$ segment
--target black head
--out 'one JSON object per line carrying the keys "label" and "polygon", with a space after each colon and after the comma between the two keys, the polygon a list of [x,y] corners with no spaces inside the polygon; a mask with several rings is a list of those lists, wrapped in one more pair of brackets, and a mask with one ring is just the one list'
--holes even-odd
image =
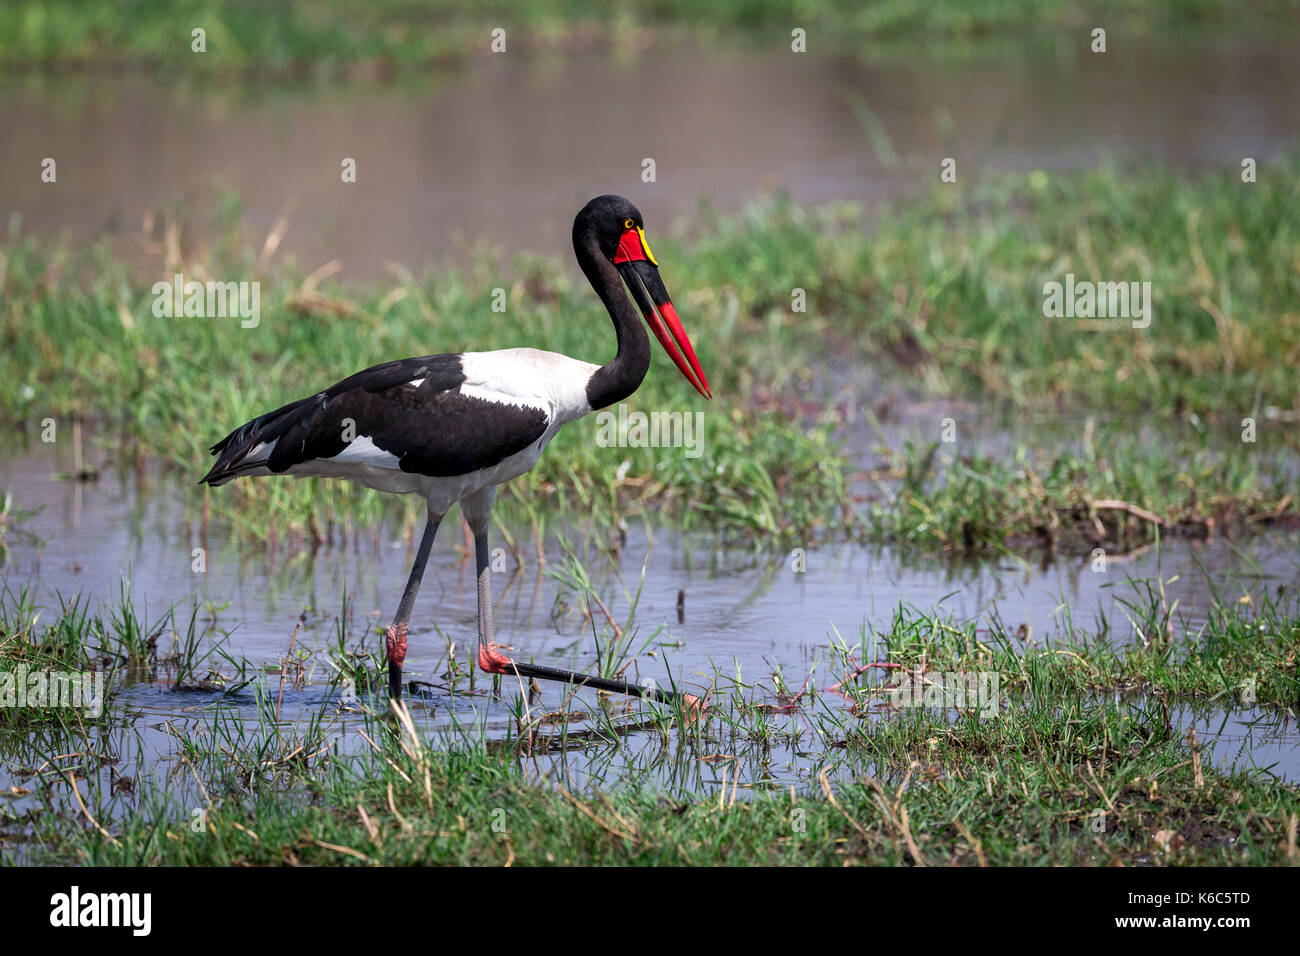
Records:
{"label": "black head", "polygon": [[630,291],[646,322],[685,378],[705,397],[710,397],[709,388],[689,339],[682,326],[659,274],[658,266],[645,235],[643,219],[638,209],[624,197],[604,194],[589,201],[575,218],[573,229],[574,248],[580,262],[599,292],[602,288],[593,255],[597,253],[615,267]]}
{"label": "black head", "polygon": [[576,216],[573,228],[573,237],[576,248],[580,242],[585,246],[593,239],[601,252],[606,258],[613,260],[622,237],[629,228],[644,230],[644,223],[640,212],[628,199],[617,195],[603,195],[590,200]]}

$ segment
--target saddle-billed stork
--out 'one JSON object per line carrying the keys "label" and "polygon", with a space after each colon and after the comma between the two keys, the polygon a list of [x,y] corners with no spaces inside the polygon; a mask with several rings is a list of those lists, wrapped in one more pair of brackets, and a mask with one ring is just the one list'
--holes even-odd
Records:
{"label": "saddle-billed stork", "polygon": [[[239,477],[276,475],[342,477],[385,492],[421,494],[427,504],[427,518],[409,578],[385,640],[390,698],[400,699],[409,620],[436,532],[449,507],[458,502],[475,538],[478,597],[478,664],[485,672],[555,680],[670,702],[675,695],[624,682],[514,661],[497,651],[494,640],[487,531],[496,486],[529,471],[560,427],[628,397],[639,387],[651,363],[648,337],[624,288],[624,281],[645,320],[684,377],[707,399],[712,393],[663,284],[636,206],[620,196],[604,195],[589,201],[574,219],[572,238],[577,261],[612,318],[617,342],[616,357],[603,366],[532,348],[434,355],[389,362],[361,371],[314,395],[290,403],[240,426],[210,449],[218,458],[202,482],[215,487]],[[684,702],[694,711],[697,699],[683,694]]]}

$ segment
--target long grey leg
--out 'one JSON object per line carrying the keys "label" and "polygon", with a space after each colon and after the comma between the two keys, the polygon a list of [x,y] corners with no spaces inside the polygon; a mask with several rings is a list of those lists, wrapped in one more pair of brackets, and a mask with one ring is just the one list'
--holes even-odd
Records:
{"label": "long grey leg", "polygon": [[477,573],[478,619],[479,643],[494,649],[494,630],[492,612],[490,557],[488,546],[487,529],[475,534],[475,542]]}
{"label": "long grey leg", "polygon": [[490,673],[510,673],[506,668],[512,666],[512,662],[496,650],[492,610],[490,555],[487,533],[495,488],[489,487],[476,493],[461,503],[475,540],[477,579],[479,648],[478,655],[480,667]]}
{"label": "long grey leg", "polygon": [[475,546],[477,563],[478,624],[479,636],[478,659],[480,668],[489,673],[500,674],[510,674],[515,666],[513,661],[498,651],[495,644],[492,608],[490,557],[486,528],[475,532]]}
{"label": "long grey leg", "polygon": [[386,651],[388,662],[390,699],[399,700],[402,694],[402,669],[407,649],[407,633],[409,622],[427,562],[442,516],[429,513],[414,562],[394,620],[386,631]]}

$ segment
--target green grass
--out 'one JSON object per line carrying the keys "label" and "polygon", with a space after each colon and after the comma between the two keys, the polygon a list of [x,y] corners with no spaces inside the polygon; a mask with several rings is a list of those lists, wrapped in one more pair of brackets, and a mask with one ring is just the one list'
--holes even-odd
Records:
{"label": "green grass", "polygon": [[140,809],[106,837],[91,829],[45,834],[43,850],[93,865],[367,864],[546,865],[711,865],[726,864],[1019,865],[1169,862],[1184,865],[1265,865],[1295,862],[1297,849],[1286,838],[1300,804],[1295,788],[1240,775],[1197,774],[1178,742],[1110,708],[1071,712],[1068,722],[1038,712],[1000,721],[992,728],[957,726],[924,717],[909,718],[869,743],[876,760],[909,769],[882,782],[873,777],[743,801],[666,798],[650,790],[583,798],[524,782],[510,757],[480,749],[454,754],[432,753],[407,739],[405,748],[386,740],[383,752],[355,762],[334,761],[313,777],[308,795],[295,807],[261,786],[249,801],[213,803],[199,833],[190,828],[191,808],[161,799]]}
{"label": "green grass", "polygon": [[[0,729],[0,753],[30,805],[20,818],[0,812],[0,832],[22,860],[110,865],[351,864],[592,864],[1009,865],[1084,864],[1277,865],[1297,862],[1295,831],[1300,789],[1261,770],[1226,774],[1210,766],[1207,736],[1194,741],[1170,721],[1171,705],[1203,698],[1232,707],[1240,680],[1255,677],[1260,707],[1295,706],[1300,617],[1293,601],[1223,602],[1197,632],[1123,649],[1094,637],[1052,649],[1022,647],[994,621],[988,629],[905,609],[876,638],[877,656],[919,673],[953,669],[996,671],[1003,678],[999,713],[890,707],[884,685],[848,684],[845,698],[814,689],[830,680],[821,669],[806,692],[732,682],[719,673],[707,721],[686,728],[662,709],[626,714],[621,701],[599,708],[589,731],[558,725],[516,700],[514,733],[488,742],[478,726],[430,731],[423,719],[351,718],[350,740],[362,729],[374,744],[341,751],[330,742],[343,732],[329,702],[292,720],[281,720],[273,674],[251,681],[252,704],[224,705],[214,694],[201,710],[167,721],[170,757],[153,767],[118,761],[128,740],[76,722],[26,723],[18,734]],[[594,789],[577,792],[535,777],[536,755],[558,750],[595,752]],[[803,784],[764,785],[776,748],[804,750],[815,770]],[[73,631],[89,612],[76,603],[42,627],[26,625],[26,640]],[[841,679],[868,648],[866,637],[831,653],[833,676]],[[83,779],[85,811],[66,799],[72,774]],[[598,765],[601,750],[628,759],[605,778]],[[1137,581],[1136,617],[1145,583],[1161,613],[1158,584]],[[697,784],[701,765],[719,778],[711,787]],[[30,604],[4,620],[31,620]],[[116,614],[113,632],[131,630]],[[622,723],[643,727],[624,737]]]}
{"label": "green grass", "polygon": [[[1258,183],[1243,185],[1236,170],[1186,175],[1159,168],[1123,169],[1110,165],[1084,173],[1000,175],[972,185],[939,187],[871,217],[853,204],[819,209],[757,208],[749,216],[716,225],[694,254],[705,268],[730,278],[732,291],[749,297],[740,307],[774,321],[796,286],[808,289],[811,328],[830,336],[837,355],[895,361],[939,394],[972,392],[1022,408],[1086,410],[1104,419],[1140,413],[1134,425],[1174,425],[1190,415],[1240,428],[1240,419],[1253,414],[1263,427],[1268,406],[1295,412],[1293,368],[1300,355],[1300,275],[1297,271],[1300,161],[1273,162]],[[1044,285],[1069,273],[1095,281],[1151,281],[1155,312],[1150,328],[1043,317]],[[1285,422],[1267,427],[1286,434]]]}
{"label": "green grass", "polygon": [[[953,550],[979,550],[1032,539],[1083,544],[1150,541],[1155,521],[1092,504],[1115,500],[1156,515],[1165,534],[1196,534],[1244,522],[1295,520],[1295,366],[1300,363],[1299,160],[1263,167],[1259,183],[1243,185],[1233,172],[1185,176],[1154,169],[1001,177],[978,186],[944,187],[871,217],[852,204],[802,210],[778,198],[731,217],[704,213],[686,241],[661,240],[667,279],[716,391],[711,404],[693,395],[661,354],[630,407],[704,413],[702,450],[600,448],[595,418],[565,428],[533,472],[508,486],[504,503],[535,524],[541,506],[564,505],[614,521],[643,512],[774,540],[843,532]],[[477,259],[470,267],[380,288],[305,287],[292,272],[263,276],[261,324],[244,330],[237,320],[155,318],[150,291],[104,243],[69,250],[11,232],[0,260],[0,408],[35,441],[47,416],[66,426],[80,415],[98,447],[86,459],[161,460],[187,485],[206,469],[205,446],[248,418],[320,388],[360,367],[405,355],[532,344],[597,362],[610,357],[609,323],[589,289],[554,259]],[[386,509],[379,496],[334,483],[259,480],[194,494],[250,538],[327,537],[332,529],[373,523]],[[846,414],[838,400],[861,366],[871,366],[913,397],[975,399],[978,407],[954,412],[958,442],[935,446],[946,411],[941,402],[910,448],[885,448],[885,464],[866,496],[850,497],[854,465],[838,437]],[[1069,272],[1097,278],[1152,281],[1156,313],[1149,329],[1095,327],[1042,315],[1043,285]],[[1095,416],[1101,423],[1090,442],[1063,435],[1039,447],[988,453],[962,438],[971,422],[1027,413]],[[242,242],[238,203],[226,202],[210,245],[181,263],[159,263],[159,272],[244,279],[256,276],[256,253]],[[807,289],[809,312],[790,312],[793,288]],[[491,312],[492,289],[508,290],[507,312]],[[407,523],[419,520],[416,502],[398,512]],[[1246,418],[1255,422],[1255,442],[1241,440]]]}
{"label": "green grass", "polygon": [[[237,690],[247,684],[247,662],[234,660],[224,649],[225,634],[211,624],[200,624],[200,609],[195,606],[185,615],[173,606],[153,616],[131,596],[129,579],[121,579],[117,600],[98,609],[80,595],[61,600],[57,610],[38,606],[27,588],[16,591],[6,582],[0,590],[0,673],[18,676],[37,672],[100,673],[109,688],[122,681],[162,680],[174,687]],[[1,707],[0,731],[29,726],[32,721],[62,725],[82,718],[60,709]],[[234,675],[213,680],[222,665]],[[107,714],[94,715],[93,722],[107,724]]]}
{"label": "green grass", "polygon": [[1256,527],[1291,518],[1294,480],[1288,457],[1257,456],[1228,446],[1214,451],[1191,443],[1169,443],[1153,454],[1151,444],[1117,425],[1083,451],[1033,451],[1022,445],[1000,455],[933,442],[920,446],[908,441],[899,451],[886,450],[889,466],[872,473],[871,491],[861,495],[867,522],[876,535],[914,549],[976,554],[1006,547],[1039,547],[1048,551],[1098,549],[1114,555],[1153,543],[1159,535],[1206,538],[1243,525]]}
{"label": "green grass", "polygon": [[[1206,621],[1189,624],[1167,598],[1159,581],[1127,581],[1129,597],[1120,599],[1125,622],[1102,620],[1086,628],[1075,624],[1066,610],[1066,637],[1049,645],[1013,634],[1001,621],[954,621],[936,613],[900,607],[889,627],[873,636],[878,658],[910,669],[991,671],[1002,675],[1003,690],[1023,689],[1045,699],[1081,698],[1102,693],[1142,694],[1164,701],[1199,701],[1229,708],[1247,706],[1294,708],[1300,701],[1300,602],[1294,597],[1227,600],[1210,584],[1216,602]],[[871,689],[855,690],[854,700],[861,708],[869,704]],[[864,635],[857,648],[873,646],[873,637]],[[1131,630],[1138,636],[1131,642],[1126,639]]]}
{"label": "green grass", "polygon": [[[1226,0],[1180,0],[1176,2],[1043,0],[991,0],[987,2],[892,0],[868,4],[850,0],[785,3],[774,0],[622,0],[618,2],[517,0],[425,0],[301,0],[272,4],[191,0],[123,0],[85,5],[74,0],[15,0],[0,9],[0,69],[50,68],[99,70],[126,67],[161,70],[169,75],[275,76],[336,75],[371,77],[412,74],[488,49],[489,29],[500,26],[509,30],[510,49],[571,49],[594,43],[618,49],[640,48],[647,30],[688,31],[703,43],[748,36],[788,44],[792,27],[806,29],[809,50],[858,51],[925,46],[927,53],[1025,35],[1054,38],[1073,30],[1082,39],[1093,24],[1142,32],[1191,25],[1239,24],[1244,5]],[[1245,10],[1261,24],[1295,23],[1295,5],[1275,0],[1252,0]],[[207,32],[207,53],[191,53],[190,30],[201,25]]]}

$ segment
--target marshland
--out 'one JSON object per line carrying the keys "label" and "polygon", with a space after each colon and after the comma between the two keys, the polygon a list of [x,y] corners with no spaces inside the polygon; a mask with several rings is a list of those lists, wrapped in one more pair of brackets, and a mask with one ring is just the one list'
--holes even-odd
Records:
{"label": "marshland", "polygon": [[[63,3],[20,0],[0,13],[0,212],[0,857],[13,864],[451,864],[1278,865],[1298,862],[1300,675],[1300,151],[1294,109],[1300,23],[1293,4],[1104,4],[1034,0],[1030,17],[1006,4],[820,4],[795,23],[777,4],[628,4],[611,20],[603,5],[318,4],[269,6],[121,3],[114,16],[71,16]],[[326,479],[257,479],[201,488],[210,446],[238,424],[389,358],[529,345],[601,363],[614,351],[608,317],[574,262],[568,230],[581,203],[605,191],[634,200],[715,397],[697,397],[662,354],[614,418],[679,414],[681,441],[650,441],[591,416],[565,427],[530,472],[500,489],[490,531],[497,638],[515,659],[684,690],[708,700],[700,717],[673,706],[477,670],[475,544],[456,510],[443,523],[411,622],[404,708],[389,708],[383,636],[421,535],[423,504]],[[1046,287],[1068,280],[1150,283],[1149,315],[1052,314]],[[257,285],[258,321],[155,307],[174,278]],[[63,706],[48,690],[83,674],[102,682],[102,705]],[[190,28],[206,23],[206,52],[192,51]],[[1105,53],[1092,50],[1096,17],[1107,25]]]}

